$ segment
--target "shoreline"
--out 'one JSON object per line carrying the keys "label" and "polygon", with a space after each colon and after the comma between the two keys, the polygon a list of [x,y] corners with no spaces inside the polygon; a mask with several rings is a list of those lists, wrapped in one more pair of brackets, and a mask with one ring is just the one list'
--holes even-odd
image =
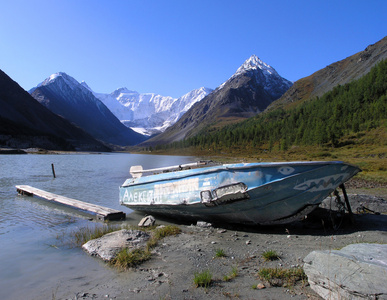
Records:
{"label": "shoreline", "polygon": [[[274,287],[258,277],[257,273],[262,268],[285,268],[302,267],[304,257],[314,250],[328,250],[339,249],[352,243],[387,243],[387,213],[387,201],[381,197],[356,194],[348,194],[354,212],[366,202],[372,209],[376,205],[382,214],[354,214],[355,224],[351,225],[347,214],[336,231],[330,224],[331,212],[324,208],[319,208],[305,220],[281,226],[261,227],[231,226],[227,225],[207,227],[200,227],[193,225],[178,225],[182,230],[181,234],[164,238],[153,251],[151,259],[137,267],[124,271],[117,270],[100,261],[103,268],[111,273],[102,279],[95,271],[88,272],[88,276],[75,282],[64,282],[60,288],[55,291],[54,299],[215,299],[321,299],[307,284],[297,283],[291,287],[278,286]],[[209,288],[196,288],[193,283],[194,273],[209,270],[212,274],[213,282]],[[279,255],[281,259],[267,262],[262,258],[262,252],[274,249]],[[215,259],[215,252],[221,248],[227,256]],[[236,277],[225,282],[224,277],[230,275],[234,268],[237,272]],[[49,288],[40,295],[52,295],[53,288]],[[264,289],[252,288],[258,284],[264,284]],[[156,219],[156,224],[164,222]],[[141,218],[139,213],[135,218]]]}

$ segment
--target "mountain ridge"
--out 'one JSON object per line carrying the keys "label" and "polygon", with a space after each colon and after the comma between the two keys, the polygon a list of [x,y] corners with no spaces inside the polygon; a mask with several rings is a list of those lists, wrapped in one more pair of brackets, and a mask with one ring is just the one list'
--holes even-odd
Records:
{"label": "mountain ridge", "polygon": [[245,61],[230,78],[199,102],[192,106],[175,124],[170,127],[163,133],[142,143],[143,146],[169,143],[181,140],[185,138],[193,136],[205,128],[213,126],[219,126],[223,123],[236,122],[250,117],[262,111],[271,103],[282,95],[293,83],[283,78],[270,66],[259,59],[256,55],[253,55]]}
{"label": "mountain ridge", "polygon": [[122,123],[136,131],[148,135],[153,135],[165,131],[165,129],[175,123],[183,113],[189,109],[193,104],[201,100],[213,90],[211,89],[202,87],[189,92],[178,98],[173,98],[169,96],[164,96],[154,93],[142,93],[124,88],[120,88],[108,94],[93,92],[96,97],[103,102]]}
{"label": "mountain ridge", "polygon": [[30,90],[31,94],[36,100],[55,113],[62,116],[86,131],[97,139],[112,145],[127,146],[134,145],[146,139],[143,136],[133,131],[122,124],[99,99],[96,98],[91,91],[67,74],[62,72],[58,72],[50,76],[36,87]]}
{"label": "mountain ridge", "polygon": [[387,58],[387,36],[379,41],[366,47],[363,51],[358,52],[346,58],[331,64],[324,68],[319,70],[308,76],[297,80],[291,88],[279,99],[275,101],[268,107],[268,111],[281,107],[285,108],[289,106],[294,106],[296,103],[304,101],[313,97],[319,97],[337,85],[343,85],[351,81],[359,78],[370,71],[371,69],[377,62]]}
{"label": "mountain ridge", "polygon": [[74,126],[67,120],[55,114],[42,105],[37,101],[17,83],[1,70],[0,71],[0,144],[7,147],[20,148],[28,148],[35,147],[53,150],[102,151],[110,151],[110,148],[98,141],[88,134],[79,128]]}

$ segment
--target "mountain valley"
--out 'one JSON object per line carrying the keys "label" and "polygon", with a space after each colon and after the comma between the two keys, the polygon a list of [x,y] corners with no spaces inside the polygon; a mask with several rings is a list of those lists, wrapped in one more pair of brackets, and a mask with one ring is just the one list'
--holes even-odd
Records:
{"label": "mountain valley", "polygon": [[182,141],[215,132],[227,125],[232,125],[259,115],[265,115],[271,112],[281,116],[285,110],[297,107],[302,103],[315,99],[336,88],[363,77],[376,65],[387,58],[387,36],[380,41],[349,57],[331,65],[293,83],[283,78],[270,66],[254,55],[247,59],[230,78],[214,90],[202,87],[177,98],[150,93],[142,94],[122,87],[109,94],[96,93],[84,82],[79,82],[65,73],[61,72],[52,75],[29,91],[32,97],[4,73],[1,73],[0,98],[0,119],[2,126],[0,146],[19,148],[36,147],[51,149],[66,149],[106,151],[138,145],[136,149],[159,146]]}

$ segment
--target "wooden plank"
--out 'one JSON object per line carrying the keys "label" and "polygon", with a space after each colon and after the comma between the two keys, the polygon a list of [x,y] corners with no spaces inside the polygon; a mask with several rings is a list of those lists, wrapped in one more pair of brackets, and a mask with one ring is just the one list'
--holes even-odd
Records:
{"label": "wooden plank", "polygon": [[26,185],[17,185],[16,188],[18,193],[24,195],[32,196],[34,195],[45,199],[51,201],[59,203],[96,214],[98,219],[105,220],[110,220],[125,219],[125,213],[117,210],[105,207],[90,203],[88,203],[78,200],[55,194],[36,188]]}

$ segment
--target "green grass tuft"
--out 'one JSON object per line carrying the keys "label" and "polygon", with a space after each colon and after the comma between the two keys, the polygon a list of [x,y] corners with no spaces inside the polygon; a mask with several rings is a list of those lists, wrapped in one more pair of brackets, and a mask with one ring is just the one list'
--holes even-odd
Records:
{"label": "green grass tuft", "polygon": [[294,285],[298,281],[302,281],[304,282],[308,279],[303,269],[299,267],[299,268],[286,269],[278,268],[263,268],[258,272],[258,276],[262,279],[267,281],[273,286],[285,286],[289,287]]}
{"label": "green grass tuft", "polygon": [[235,265],[232,269],[232,270],[229,275],[225,275],[223,278],[223,280],[227,282],[237,277],[238,275],[238,271],[236,266]]}
{"label": "green grass tuft", "polygon": [[216,249],[215,256],[217,258],[226,257],[226,255],[223,249]]}
{"label": "green grass tuft", "polygon": [[150,251],[142,249],[138,249],[130,250],[124,247],[110,263],[114,266],[121,269],[126,269],[132,267],[134,267],[151,258],[151,254]]}
{"label": "green grass tuft", "polygon": [[201,287],[208,288],[210,285],[212,281],[212,273],[208,270],[207,270],[200,273],[195,272],[194,275],[194,281],[195,287]]}
{"label": "green grass tuft", "polygon": [[264,252],[263,251],[262,257],[263,257],[265,261],[270,261],[277,260],[281,257],[277,254],[277,252],[273,250],[269,250]]}
{"label": "green grass tuft", "polygon": [[157,246],[159,240],[163,239],[163,238],[168,236],[180,234],[182,230],[178,227],[174,225],[168,225],[158,228],[154,229],[152,232],[151,238],[148,240],[147,245],[147,250],[149,251],[155,247]]}

